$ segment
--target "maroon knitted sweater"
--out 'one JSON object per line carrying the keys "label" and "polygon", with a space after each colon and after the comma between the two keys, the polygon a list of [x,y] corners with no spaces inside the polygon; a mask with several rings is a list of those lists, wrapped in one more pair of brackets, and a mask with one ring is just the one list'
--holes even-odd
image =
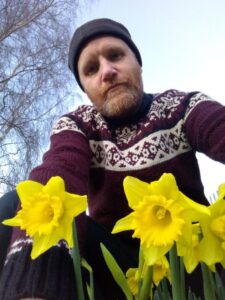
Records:
{"label": "maroon knitted sweater", "polygon": [[[165,172],[173,174],[181,191],[194,200],[201,203],[207,203],[204,193],[197,160],[195,155],[196,151],[203,152],[213,159],[225,163],[225,107],[199,92],[185,93],[174,90],[169,90],[161,94],[149,95],[145,94],[141,106],[136,114],[128,119],[117,121],[109,120],[102,117],[93,106],[82,105],[77,110],[62,117],[53,128],[50,150],[43,156],[43,163],[31,172],[30,179],[41,182],[45,184],[51,176],[59,175],[64,178],[67,190],[72,193],[87,194],[89,203],[89,215],[97,222],[111,230],[116,221],[130,212],[123,190],[122,182],[125,176],[129,175],[137,177],[144,181],[149,182],[156,180]],[[73,272],[69,255],[63,244],[52,249],[32,263],[29,257],[31,240],[25,237],[23,233],[16,229],[1,282],[1,300],[16,300],[21,297],[33,295],[49,299],[66,300],[75,299],[73,288]],[[85,217],[81,216],[78,221],[78,227],[81,252],[85,250]]]}

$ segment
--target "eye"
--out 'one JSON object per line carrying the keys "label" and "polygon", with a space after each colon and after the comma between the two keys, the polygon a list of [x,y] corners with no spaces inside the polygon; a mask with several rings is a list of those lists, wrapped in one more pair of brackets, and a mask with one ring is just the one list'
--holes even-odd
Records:
{"label": "eye", "polygon": [[115,50],[116,51],[111,51],[108,55],[108,59],[113,62],[118,61],[123,57],[123,53],[121,51]]}
{"label": "eye", "polygon": [[89,63],[85,68],[84,73],[86,76],[90,76],[95,74],[98,70],[98,64],[96,63]]}

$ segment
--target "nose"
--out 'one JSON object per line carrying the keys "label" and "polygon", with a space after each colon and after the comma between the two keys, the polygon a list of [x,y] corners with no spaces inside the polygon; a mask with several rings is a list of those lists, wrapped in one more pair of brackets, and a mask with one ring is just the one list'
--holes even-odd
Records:
{"label": "nose", "polygon": [[101,62],[101,78],[103,82],[107,81],[111,81],[115,78],[117,74],[117,70],[112,62],[111,62],[106,59],[102,59]]}

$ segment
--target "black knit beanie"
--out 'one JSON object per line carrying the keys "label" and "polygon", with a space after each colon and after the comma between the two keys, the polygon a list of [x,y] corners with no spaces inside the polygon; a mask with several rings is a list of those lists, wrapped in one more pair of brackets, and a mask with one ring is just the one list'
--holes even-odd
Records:
{"label": "black knit beanie", "polygon": [[132,40],[129,31],[122,24],[110,19],[104,18],[99,19],[95,19],[84,24],[78,28],[76,30],[72,38],[69,49],[69,53],[68,64],[70,69],[73,73],[78,83],[83,91],[83,88],[80,81],[77,67],[79,56],[83,48],[87,42],[94,38],[98,36],[105,35],[113,36],[121,39],[127,44],[134,53],[140,66],[142,66],[142,61],[141,56],[138,49]]}

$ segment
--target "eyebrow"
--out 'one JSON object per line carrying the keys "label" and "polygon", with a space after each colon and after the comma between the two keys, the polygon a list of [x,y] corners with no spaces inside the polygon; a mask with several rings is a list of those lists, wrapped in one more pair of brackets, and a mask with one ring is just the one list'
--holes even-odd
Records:
{"label": "eyebrow", "polygon": [[[92,51],[87,54],[86,55],[84,59],[85,59],[84,63],[81,65],[81,69],[83,72],[88,65],[89,64],[93,62],[94,63],[97,56],[98,58],[98,54],[95,53],[97,52]],[[109,43],[105,45],[101,51],[102,54],[112,51],[127,51],[120,45],[113,45]]]}
{"label": "eyebrow", "polygon": [[106,48],[105,50],[107,51],[114,50],[121,50],[125,51],[125,49],[120,45],[106,45],[105,49]]}
{"label": "eyebrow", "polygon": [[[107,52],[113,50],[118,50],[122,51],[121,50],[125,51],[125,49],[120,45],[114,45],[108,44],[103,47],[103,51],[100,52],[104,52],[102,53]],[[93,52],[90,52],[88,55],[87,59],[90,59],[88,58],[97,55]]]}

